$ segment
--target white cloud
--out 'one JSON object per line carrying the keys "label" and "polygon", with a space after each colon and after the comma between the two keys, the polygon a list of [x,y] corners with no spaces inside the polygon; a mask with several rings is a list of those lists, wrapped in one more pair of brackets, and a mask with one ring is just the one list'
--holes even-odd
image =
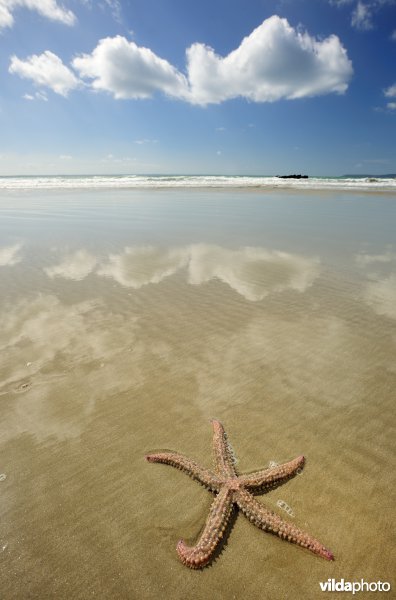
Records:
{"label": "white cloud", "polygon": [[363,2],[358,2],[355,9],[352,14],[352,18],[351,22],[352,26],[359,30],[365,31],[373,28],[372,17],[372,13],[368,5],[361,3]]}
{"label": "white cloud", "polygon": [[[85,250],[81,249],[72,254],[66,256],[60,264],[43,269],[50,278],[59,277],[79,281],[85,278],[88,274],[92,272],[97,263],[97,259]],[[69,159],[72,157],[64,157],[64,159]]]}
{"label": "white cloud", "polygon": [[79,86],[79,81],[69,68],[64,65],[59,57],[48,50],[40,55],[31,55],[25,60],[21,60],[14,55],[11,59],[9,70],[10,73],[19,75],[20,77],[32,80],[36,85],[50,88],[56,93],[66,97],[70,90],[74,89]]}
{"label": "white cloud", "polygon": [[240,46],[225,57],[218,56],[213,49],[199,43],[193,44],[187,51],[187,76],[147,48],[140,47],[121,36],[102,39],[92,53],[74,58],[73,65],[81,76],[92,80],[93,89],[110,92],[116,99],[127,99],[148,98],[158,91],[195,104],[218,103],[231,98],[242,97],[259,102],[274,101],[283,98],[293,99],[334,92],[341,93],[345,91],[352,73],[352,65],[338,37],[333,35],[323,40],[317,40],[306,33],[291,27],[287,21],[275,15],[266,20],[241,42]]}
{"label": "white cloud", "polygon": [[121,14],[121,4],[119,0],[104,0],[106,5],[110,8],[112,16],[118,23],[122,23]]}
{"label": "white cloud", "polygon": [[58,21],[68,25],[74,25],[76,18],[73,12],[64,8],[55,0],[0,0],[0,28],[12,27],[14,23],[14,18],[13,14],[16,9],[21,8],[26,8],[37,12],[42,16],[54,21]]}
{"label": "white cloud", "polygon": [[212,102],[218,103],[229,98],[244,97],[257,102],[274,101],[282,98],[293,99],[333,92],[341,93],[346,90],[348,81],[352,74],[352,66],[338,37],[334,35],[320,41],[306,33],[292,28],[287,21],[275,15],[266,20],[241,42],[239,47],[223,58],[215,54],[214,50],[202,44],[194,44],[187,50],[188,68],[188,76],[191,89],[191,102],[206,104]]}
{"label": "white cloud", "polygon": [[396,83],[384,90],[384,92],[385,96],[393,98],[394,97],[396,97]]}
{"label": "white cloud", "polygon": [[81,76],[92,80],[92,87],[96,90],[106,91],[114,95],[118,99],[135,99],[148,98],[158,90],[173,96],[183,97],[186,95],[187,85],[185,77],[167,61],[159,57],[146,47],[138,47],[134,42],[130,42],[120,35],[113,38],[106,38],[101,40],[91,54],[84,54],[74,59],[72,64]]}
{"label": "white cloud", "polygon": [[4,247],[0,247],[0,266],[12,266],[20,262],[21,262],[22,258],[20,252],[23,245],[22,243],[17,243],[10,246]]}
{"label": "white cloud", "polygon": [[8,27],[12,27],[14,20],[12,14],[7,5],[4,1],[0,1],[0,29]]}
{"label": "white cloud", "polygon": [[[396,98],[396,83],[384,90],[384,95],[387,97],[392,98]],[[396,102],[387,102],[387,108],[391,110],[396,110]]]}
{"label": "white cloud", "polygon": [[358,0],[329,0],[331,5],[332,4],[340,7],[353,4],[354,8],[351,18],[351,25],[361,31],[368,31],[374,27],[373,18],[374,13],[384,6],[395,4],[395,0],[368,0],[364,1]]}
{"label": "white cloud", "polygon": [[153,144],[159,143],[157,139],[152,139],[145,138],[141,139],[138,139],[133,142],[139,145],[148,144],[152,143]]}
{"label": "white cloud", "polygon": [[24,93],[23,98],[30,101],[37,100],[48,101],[48,98],[45,92],[40,91],[39,93],[39,91],[33,94],[25,94]]}
{"label": "white cloud", "polygon": [[392,41],[396,41],[396,28],[392,33],[391,35],[391,39]]}
{"label": "white cloud", "polygon": [[[185,75],[164,59],[159,57],[150,48],[140,47],[121,36],[102,39],[91,53],[75,57],[72,64],[82,78],[88,79],[93,90],[110,92],[116,99],[147,99],[157,92],[195,104],[219,103],[232,98],[242,97],[255,102],[270,102],[282,99],[293,99],[331,93],[343,93],[347,88],[352,72],[352,65],[338,37],[334,35],[322,40],[317,40],[301,30],[292,28],[286,20],[275,15],[266,20],[241,42],[238,48],[224,57],[217,55],[213,49],[200,43],[193,44],[187,51],[187,74]],[[12,56],[9,71],[31,80],[37,85],[47,87],[59,94],[65,96],[82,83],[57,55],[48,50],[40,55],[33,55],[24,60]]]}

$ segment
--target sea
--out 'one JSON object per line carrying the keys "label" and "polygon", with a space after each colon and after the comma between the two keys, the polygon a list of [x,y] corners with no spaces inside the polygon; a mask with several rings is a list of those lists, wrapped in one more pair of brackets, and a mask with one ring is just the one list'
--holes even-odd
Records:
{"label": "sea", "polygon": [[273,176],[215,175],[157,175],[77,175],[37,176],[0,176],[0,189],[94,189],[109,188],[113,189],[170,188],[224,188],[231,189],[236,188],[279,189],[324,190],[328,189],[339,190],[375,190],[396,191],[396,175],[382,175],[378,176],[366,175],[348,175],[336,177],[311,177],[296,179]]}
{"label": "sea", "polygon": [[[119,176],[0,177],[0,596],[3,600],[108,598],[146,600],[162,598],[208,600],[318,599],[329,581],[388,583],[394,590],[393,533],[390,524],[395,505],[396,274],[396,178],[362,177],[292,179],[236,176]],[[305,455],[305,468],[284,484],[256,496],[258,502],[321,541],[336,557],[330,562],[258,528],[235,510],[209,567],[194,572],[180,562],[175,548],[180,538],[192,546],[201,535],[214,495],[182,472],[168,465],[147,463],[144,455],[155,450],[174,450],[212,469],[212,418],[219,419],[225,427],[239,473],[249,473]]]}

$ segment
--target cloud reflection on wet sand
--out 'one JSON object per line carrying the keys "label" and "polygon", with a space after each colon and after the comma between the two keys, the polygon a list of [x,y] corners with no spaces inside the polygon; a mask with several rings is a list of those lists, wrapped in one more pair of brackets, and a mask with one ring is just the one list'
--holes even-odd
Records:
{"label": "cloud reflection on wet sand", "polygon": [[21,248],[22,250],[23,244],[20,242],[9,246],[0,247],[0,266],[13,266],[17,264],[22,261]]}
{"label": "cloud reflection on wet sand", "polygon": [[[269,294],[281,292],[287,289],[303,292],[312,284],[319,272],[319,260],[314,258],[306,258],[298,255],[256,247],[246,247],[234,250],[215,245],[195,244],[183,247],[164,249],[151,246],[133,247],[125,247],[121,253],[111,255],[96,268],[96,275],[112,278],[122,286],[138,289],[145,285],[157,283],[185,268],[187,269],[187,279],[190,284],[201,285],[215,279],[222,281],[248,300],[253,301],[261,300]],[[64,258],[61,263],[44,270],[48,275],[80,280],[95,270],[96,259],[84,250],[80,250]]]}
{"label": "cloud reflection on wet sand", "polygon": [[366,288],[364,298],[377,314],[385,316],[396,320],[396,274],[393,274],[388,277],[376,280],[369,283]]}
{"label": "cloud reflection on wet sand", "polygon": [[393,250],[391,245],[383,253],[374,255],[366,254],[359,254],[355,257],[358,266],[364,269],[374,269],[374,272],[369,271],[368,275],[369,283],[366,284],[363,294],[364,301],[379,315],[385,316],[392,319],[396,319],[396,254]]}
{"label": "cloud reflection on wet sand", "polygon": [[189,257],[188,248],[173,248],[166,250],[149,246],[142,247],[126,247],[123,252],[116,254],[111,254],[106,262],[99,266],[97,273],[99,275],[112,278],[122,286],[138,289],[145,285],[152,283],[158,283],[187,265]]}
{"label": "cloud reflection on wet sand", "polygon": [[62,261],[58,264],[44,269],[45,273],[51,278],[58,277],[79,281],[83,279],[93,271],[97,263],[96,257],[89,253],[84,249],[80,249],[73,253],[66,255]]}
{"label": "cloud reflection on wet sand", "polygon": [[[56,265],[45,270],[49,276],[80,281],[90,273],[111,279],[142,294],[149,303],[140,302],[138,311],[133,303],[125,309],[118,305],[117,292],[110,298],[110,305],[96,299],[67,303],[50,294],[38,294],[3,309],[0,378],[0,393],[3,397],[3,419],[7,438],[27,431],[41,438],[53,435],[63,438],[80,436],[98,400],[144,385],[153,375],[156,363],[165,364],[171,379],[185,378],[194,384],[197,406],[221,406],[233,397],[239,403],[248,395],[257,396],[259,386],[274,398],[310,399],[327,405],[353,404],[363,397],[370,375],[376,367],[390,368],[385,355],[372,356],[372,331],[357,329],[343,319],[325,312],[321,316],[307,312],[310,302],[308,293],[300,298],[304,311],[281,316],[268,299],[266,314],[257,313],[251,303],[284,291],[306,292],[318,276],[320,267],[319,260],[282,252],[250,247],[233,250],[214,245],[196,244],[165,250],[151,246],[128,247],[101,263],[85,249],[70,253]],[[228,284],[224,289],[207,287],[204,292],[206,304],[194,306],[194,324],[178,320],[179,302],[183,302],[183,294],[193,300],[187,286],[172,288],[171,295],[159,303],[144,286],[162,281],[184,268],[189,285],[196,286],[215,280]],[[377,313],[395,318],[396,276],[369,282],[364,299]],[[207,320],[206,302],[222,313],[221,328],[217,320]],[[235,305],[228,303],[231,289],[250,302]],[[169,335],[178,321],[181,336]]]}
{"label": "cloud reflection on wet sand", "polygon": [[142,353],[142,349],[136,342],[137,319],[129,314],[127,320],[123,315],[107,311],[100,301],[86,301],[68,305],[51,295],[40,295],[28,300],[23,300],[3,312],[0,351],[0,394],[3,398],[2,418],[3,430],[2,437],[11,437],[24,431],[45,437],[52,435],[63,437],[78,435],[83,428],[85,418],[91,411],[96,400],[138,384],[141,379],[141,369],[138,358]]}
{"label": "cloud reflection on wet sand", "polygon": [[376,368],[391,370],[392,360],[387,352],[379,352],[373,358],[372,350],[375,338],[372,331],[355,329],[338,317],[308,315],[293,319],[267,314],[263,317],[253,319],[248,325],[232,334],[214,335],[204,353],[188,366],[197,378],[199,386],[198,400],[204,408],[207,404],[225,406],[245,403],[246,398],[262,397],[265,410],[265,398],[271,398],[271,402],[283,402],[285,407],[290,403],[297,411],[300,404],[316,406],[315,411],[321,406],[350,406],[360,402],[370,390],[371,381],[377,390]]}
{"label": "cloud reflection on wet sand", "polygon": [[189,283],[199,285],[214,279],[219,279],[250,301],[256,301],[261,300],[269,294],[291,289],[303,293],[313,282],[319,273],[318,260],[305,258],[298,255],[275,251],[270,251],[263,248],[246,247],[238,250],[231,250],[217,246],[201,245],[190,246]]}

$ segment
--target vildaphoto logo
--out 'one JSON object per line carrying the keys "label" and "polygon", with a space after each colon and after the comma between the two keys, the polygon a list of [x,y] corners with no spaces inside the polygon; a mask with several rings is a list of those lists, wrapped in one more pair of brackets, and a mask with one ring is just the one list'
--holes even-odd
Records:
{"label": "vildaphoto logo", "polygon": [[343,579],[337,580],[333,579],[329,579],[325,582],[319,582],[320,587],[323,592],[352,592],[352,594],[368,591],[375,592],[386,592],[390,591],[391,587],[390,583],[378,581],[374,582],[368,582],[362,579],[359,581],[346,581]]}

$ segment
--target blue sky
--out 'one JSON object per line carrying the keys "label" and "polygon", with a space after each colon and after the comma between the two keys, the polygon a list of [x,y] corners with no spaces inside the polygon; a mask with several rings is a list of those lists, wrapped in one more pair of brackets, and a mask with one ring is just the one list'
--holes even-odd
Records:
{"label": "blue sky", "polygon": [[0,174],[76,174],[171,173],[270,174],[302,172],[312,175],[340,175],[346,173],[396,173],[396,0],[203,0],[199,3],[187,0],[0,0]]}

